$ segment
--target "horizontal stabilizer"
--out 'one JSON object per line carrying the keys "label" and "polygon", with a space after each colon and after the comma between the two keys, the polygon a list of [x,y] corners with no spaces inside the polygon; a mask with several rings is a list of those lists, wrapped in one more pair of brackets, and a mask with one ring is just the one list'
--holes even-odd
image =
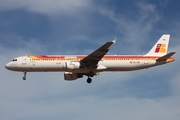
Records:
{"label": "horizontal stabilizer", "polygon": [[158,58],[156,61],[165,61],[177,52],[171,52],[163,56]]}

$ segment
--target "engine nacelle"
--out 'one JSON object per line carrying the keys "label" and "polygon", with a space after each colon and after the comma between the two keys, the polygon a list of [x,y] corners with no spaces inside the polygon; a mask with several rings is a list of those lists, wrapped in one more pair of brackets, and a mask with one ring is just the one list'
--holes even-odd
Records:
{"label": "engine nacelle", "polygon": [[83,76],[83,75],[76,73],[69,72],[65,72],[64,75],[64,79],[68,81],[76,80],[78,78],[82,78]]}
{"label": "engine nacelle", "polygon": [[80,67],[80,62],[76,62],[70,61],[72,62],[67,62],[66,64],[66,68],[69,69],[79,69]]}

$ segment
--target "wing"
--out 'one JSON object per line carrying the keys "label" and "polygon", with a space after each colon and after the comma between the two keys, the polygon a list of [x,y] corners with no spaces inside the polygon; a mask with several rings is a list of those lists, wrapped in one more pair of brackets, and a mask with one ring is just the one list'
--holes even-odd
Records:
{"label": "wing", "polygon": [[82,69],[83,68],[91,68],[89,69],[97,68],[97,66],[98,62],[102,59],[104,55],[106,55],[109,50],[109,47],[114,43],[115,43],[116,40],[113,40],[113,41],[105,43],[105,44],[90,54],[80,61]]}

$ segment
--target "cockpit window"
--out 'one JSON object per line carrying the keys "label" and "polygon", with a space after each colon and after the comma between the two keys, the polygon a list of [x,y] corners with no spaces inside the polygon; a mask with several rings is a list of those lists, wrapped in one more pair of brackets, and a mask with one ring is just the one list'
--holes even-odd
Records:
{"label": "cockpit window", "polygon": [[12,61],[17,61],[17,59],[13,59]]}

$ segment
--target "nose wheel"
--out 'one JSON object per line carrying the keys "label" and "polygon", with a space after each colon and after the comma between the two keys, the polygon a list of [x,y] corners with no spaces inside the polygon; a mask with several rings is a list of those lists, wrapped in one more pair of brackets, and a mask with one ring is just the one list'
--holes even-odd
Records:
{"label": "nose wheel", "polygon": [[24,72],[23,80],[26,80],[26,74],[28,73]]}

